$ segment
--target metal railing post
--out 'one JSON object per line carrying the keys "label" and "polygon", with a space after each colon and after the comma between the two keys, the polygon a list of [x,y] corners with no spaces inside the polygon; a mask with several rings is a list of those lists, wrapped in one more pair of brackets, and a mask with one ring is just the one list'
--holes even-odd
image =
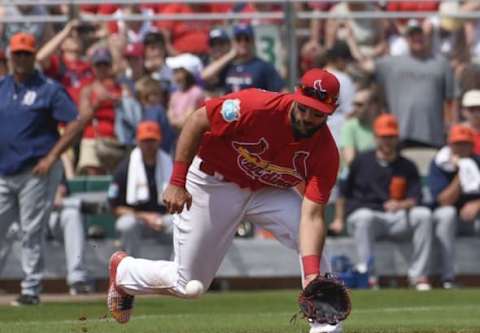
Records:
{"label": "metal railing post", "polygon": [[286,24],[287,50],[288,76],[288,86],[291,91],[294,90],[298,74],[298,55],[297,40],[295,31],[296,25],[296,14],[293,1],[289,1],[287,0],[284,7]]}

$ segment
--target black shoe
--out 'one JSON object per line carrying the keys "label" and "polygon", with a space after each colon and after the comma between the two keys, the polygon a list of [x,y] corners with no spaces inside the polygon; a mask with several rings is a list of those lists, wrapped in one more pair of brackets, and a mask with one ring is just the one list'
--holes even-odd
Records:
{"label": "black shoe", "polygon": [[32,295],[20,294],[16,300],[11,302],[11,305],[14,306],[35,305],[37,305],[40,303],[40,299],[38,295]]}
{"label": "black shoe", "polygon": [[82,295],[89,294],[93,292],[93,289],[91,285],[86,282],[81,281],[73,283],[70,287],[70,295],[74,296],[77,295]]}

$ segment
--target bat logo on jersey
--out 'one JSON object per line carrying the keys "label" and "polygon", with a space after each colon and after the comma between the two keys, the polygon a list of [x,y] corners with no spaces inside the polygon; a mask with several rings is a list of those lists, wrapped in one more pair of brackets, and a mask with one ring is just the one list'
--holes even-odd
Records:
{"label": "bat logo on jersey", "polygon": [[238,120],[240,117],[240,100],[238,99],[227,99],[222,103],[221,112],[223,119],[227,122],[232,122]]}
{"label": "bat logo on jersey", "polygon": [[233,141],[232,146],[238,153],[237,162],[240,169],[251,178],[259,181],[265,184],[276,187],[285,188],[294,186],[302,181],[306,178],[307,172],[306,161],[310,153],[305,151],[296,151],[292,159],[292,168],[276,165],[269,161],[263,159],[261,155],[268,149],[269,145],[266,139],[262,137],[260,140],[254,143],[249,143]]}

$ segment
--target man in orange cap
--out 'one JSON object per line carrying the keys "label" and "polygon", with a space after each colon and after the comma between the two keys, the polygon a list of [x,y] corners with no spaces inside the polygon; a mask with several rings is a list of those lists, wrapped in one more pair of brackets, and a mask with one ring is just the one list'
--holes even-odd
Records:
{"label": "man in orange cap", "polygon": [[[86,113],[79,116],[75,105],[63,87],[55,81],[46,78],[35,69],[36,42],[33,35],[21,32],[12,36],[9,43],[13,74],[5,76],[0,82],[0,157],[0,245],[4,246],[3,238],[12,222],[18,221],[23,231],[22,266],[25,271],[25,278],[21,284],[21,294],[13,305],[29,305],[38,304],[43,265],[43,245],[44,231],[47,224],[55,193],[62,176],[63,169],[59,158],[61,154],[81,132],[84,125],[91,115]],[[60,122],[67,124],[61,137],[57,129]]]}
{"label": "man in orange cap", "polygon": [[420,177],[415,164],[398,154],[399,130],[396,118],[390,114],[383,114],[376,118],[373,128],[376,140],[376,149],[361,153],[351,163],[348,174],[341,187],[341,192],[346,201],[346,219],[347,231],[355,238],[358,256],[357,270],[361,273],[369,273],[372,287],[379,286],[374,267],[374,259],[373,247],[375,240],[381,237],[398,238],[411,238],[413,243],[413,252],[412,261],[408,271],[408,276],[411,284],[418,290],[427,290],[431,288],[428,279],[432,240],[432,224],[431,213],[428,208],[419,206],[422,202],[422,195]]}
{"label": "man in orange cap", "polygon": [[[324,221],[324,210],[335,182],[339,164],[339,153],[326,122],[328,117],[336,110],[340,83],[332,73],[319,69],[313,69],[305,73],[295,93],[276,93],[258,89],[247,89],[221,97],[208,100],[203,107],[193,112],[186,121],[179,137],[173,171],[169,184],[163,194],[163,200],[169,213],[175,214],[174,233],[175,257],[173,261],[148,261],[129,256],[123,252],[114,253],[110,261],[109,309],[115,319],[122,324],[129,320],[135,294],[165,294],[185,298],[197,297],[209,287],[234,237],[239,223],[245,219],[273,233],[282,244],[297,251],[301,257],[304,287],[320,275],[331,271],[323,250],[326,228]],[[311,333],[340,331],[342,317],[334,320],[335,325],[325,325],[312,320]],[[302,182],[306,184],[303,199],[293,188]]]}
{"label": "man in orange cap", "polygon": [[153,121],[141,121],[137,128],[137,141],[138,145],[124,161],[117,167],[108,191],[108,198],[113,211],[117,217],[116,230],[120,233],[123,249],[135,255],[139,254],[142,233],[145,233],[145,228],[156,231],[167,231],[171,229],[172,221],[172,216],[166,213],[166,209],[161,200],[161,193],[168,183],[172,169],[172,161],[169,155],[160,149],[162,136],[159,124]]}
{"label": "man in orange cap", "polygon": [[467,235],[480,234],[480,158],[474,153],[475,133],[472,129],[464,125],[456,125],[451,128],[448,138],[448,145],[442,148],[436,155],[431,163],[428,178],[428,185],[432,195],[434,211],[435,235],[440,245],[442,263],[440,270],[444,289],[455,287],[454,254],[454,245],[456,234]]}

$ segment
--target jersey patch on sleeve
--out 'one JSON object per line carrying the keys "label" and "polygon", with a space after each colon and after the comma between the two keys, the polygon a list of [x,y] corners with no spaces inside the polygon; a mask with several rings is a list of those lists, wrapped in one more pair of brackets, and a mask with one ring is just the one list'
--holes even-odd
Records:
{"label": "jersey patch on sleeve", "polygon": [[240,109],[240,100],[238,99],[227,99],[222,103],[221,112],[223,118],[226,122],[230,122],[237,121],[240,117],[241,114]]}

